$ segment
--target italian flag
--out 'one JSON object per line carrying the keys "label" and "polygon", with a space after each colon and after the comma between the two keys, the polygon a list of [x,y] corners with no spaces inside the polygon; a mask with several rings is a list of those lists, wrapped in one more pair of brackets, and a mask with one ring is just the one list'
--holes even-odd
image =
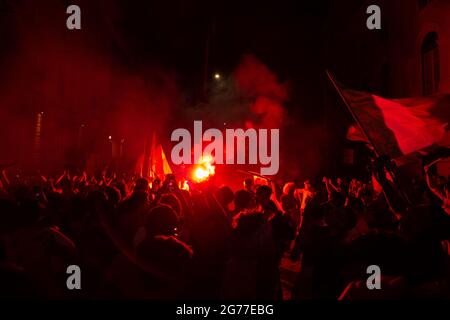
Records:
{"label": "italian flag", "polygon": [[446,130],[450,117],[450,94],[443,94],[432,96],[401,99],[388,99],[369,93],[348,89],[337,83],[329,74],[333,83],[350,110],[358,125],[350,127],[347,134],[347,139],[355,141],[363,141],[371,144],[379,155],[386,155],[394,159],[415,153],[426,153],[435,147],[450,147],[450,140]]}

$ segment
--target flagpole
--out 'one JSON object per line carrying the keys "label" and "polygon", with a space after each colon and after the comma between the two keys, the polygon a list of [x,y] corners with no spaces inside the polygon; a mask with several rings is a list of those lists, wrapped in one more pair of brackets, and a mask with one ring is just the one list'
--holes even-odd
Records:
{"label": "flagpole", "polygon": [[[378,158],[380,155],[375,145],[370,137],[364,128],[361,124],[357,116],[353,111],[338,85],[337,84],[334,78],[329,71],[330,70],[326,70],[326,73],[328,77],[337,91],[341,98],[344,102],[347,108],[351,114],[357,124],[358,125],[368,141],[372,146],[376,157]],[[391,176],[394,183],[403,197],[405,201],[409,204],[411,203],[407,195],[401,189],[398,183],[397,177],[396,176],[392,169],[390,169],[386,168]]]}
{"label": "flagpole", "polygon": [[370,144],[371,144],[376,156],[377,157],[381,156],[380,155],[375,145],[370,137],[364,128],[361,124],[357,116],[352,109],[349,104],[347,100],[343,94],[341,90],[337,84],[334,78],[329,71],[330,70],[326,70],[326,74],[341,98],[357,124],[364,135]]}
{"label": "flagpole", "polygon": [[150,139],[148,135],[146,137],[144,148],[144,155],[143,162],[142,166],[141,177],[146,178],[148,177],[149,162],[150,152]]}
{"label": "flagpole", "polygon": [[156,178],[155,165],[155,160],[156,154],[155,150],[157,146],[156,137],[156,131],[154,130],[153,129],[152,136],[149,161],[149,176],[152,178]]}

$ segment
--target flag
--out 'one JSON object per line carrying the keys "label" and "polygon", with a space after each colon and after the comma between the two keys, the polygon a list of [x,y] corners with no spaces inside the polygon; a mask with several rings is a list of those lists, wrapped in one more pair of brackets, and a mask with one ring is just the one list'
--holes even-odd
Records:
{"label": "flag", "polygon": [[157,142],[156,134],[154,131],[152,139],[152,145],[150,155],[151,163],[150,176],[153,177],[159,176],[163,174],[172,174],[171,168],[168,162],[161,144]]}
{"label": "flag", "polygon": [[147,139],[144,147],[144,151],[137,161],[136,166],[136,172],[145,177],[151,177],[153,178],[172,173],[172,171],[169,163],[164,152],[162,145],[158,142],[157,137],[155,132],[153,132],[151,141],[150,145],[150,139]]}
{"label": "flag", "polygon": [[362,131],[358,125],[353,125],[351,126],[350,126],[347,132],[347,139],[352,141],[369,143],[369,142],[366,136],[363,131]]}
{"label": "flag", "polygon": [[394,159],[435,146],[450,146],[446,128],[450,118],[450,95],[446,94],[424,97],[401,99],[388,99],[369,93],[348,89],[337,83],[329,74],[330,78],[345,101],[359,125],[350,128],[347,134],[347,138],[354,141],[361,141],[370,142],[379,155],[387,155]]}

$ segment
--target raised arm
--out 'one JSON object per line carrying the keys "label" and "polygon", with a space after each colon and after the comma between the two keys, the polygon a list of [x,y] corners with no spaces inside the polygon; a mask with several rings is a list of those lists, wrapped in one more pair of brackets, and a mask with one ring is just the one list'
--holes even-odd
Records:
{"label": "raised arm", "polygon": [[322,181],[324,184],[326,188],[328,194],[328,198],[329,198],[332,192],[330,185],[329,180],[327,177],[323,177]]}
{"label": "raised arm", "polygon": [[274,181],[273,180],[269,180],[270,185],[272,190],[271,199],[275,204],[276,205],[278,210],[282,212],[283,212],[282,206],[280,202],[277,198],[276,194],[276,185]]}
{"label": "raised arm", "polygon": [[0,172],[1,170],[0,179],[1,184],[6,192],[9,192],[10,188],[10,182],[7,176],[7,174],[6,172],[9,167],[13,166],[13,164],[8,164],[6,165],[0,165]]}
{"label": "raised arm", "polygon": [[2,184],[5,190],[8,190],[10,185],[6,172],[6,169],[4,168],[2,168],[0,177],[0,181]]}
{"label": "raised arm", "polygon": [[401,192],[398,187],[387,178],[387,171],[386,167],[389,165],[387,159],[379,159],[374,160],[373,173],[375,178],[382,187],[386,200],[389,206],[396,216],[401,216],[406,210],[408,206],[408,202],[403,196]]}
{"label": "raised arm", "polygon": [[327,190],[331,189],[330,188],[334,190],[336,192],[341,192],[341,188],[334,185],[331,179],[328,179],[327,184]]}
{"label": "raised arm", "polygon": [[439,161],[439,159],[429,164],[424,166],[425,176],[427,185],[432,193],[442,201],[446,200],[445,199],[444,195],[442,194],[438,188],[437,188],[431,183],[429,171],[430,167],[438,161]]}

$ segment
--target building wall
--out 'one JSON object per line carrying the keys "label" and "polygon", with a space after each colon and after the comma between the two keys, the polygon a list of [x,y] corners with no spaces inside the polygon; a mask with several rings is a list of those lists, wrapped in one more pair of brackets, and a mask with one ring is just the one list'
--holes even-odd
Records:
{"label": "building wall", "polygon": [[[419,12],[418,27],[418,31],[416,36],[415,51],[419,51],[424,38],[429,32],[436,32],[439,38],[438,43],[439,43],[440,59],[440,70],[441,74],[440,81],[440,88],[439,92],[450,92],[450,64],[449,60],[450,56],[450,1],[446,0],[434,0]],[[420,79],[416,79],[414,90],[420,90]],[[417,59],[415,62],[418,63]]]}
{"label": "building wall", "polygon": [[[326,67],[332,71],[337,79],[345,85],[354,89],[368,91],[389,98],[401,98],[423,95],[421,49],[424,38],[430,32],[437,32],[440,55],[440,93],[450,93],[450,4],[450,0],[432,0],[423,8],[419,9],[419,0],[336,0],[330,14],[329,21],[325,32],[327,36],[324,40]],[[325,100],[327,130],[329,138],[328,148],[332,159],[344,159],[346,148],[355,149],[355,163],[347,168],[350,176],[354,176],[358,170],[365,173],[368,156],[359,144],[346,140],[346,132],[353,120],[350,113],[346,110],[332,86],[328,84],[326,95],[331,98]],[[366,8],[373,3],[381,7],[382,30],[368,30],[366,26],[367,17]],[[338,164],[330,164],[330,170],[339,174],[345,171],[346,167]],[[328,81],[324,76],[324,81]]]}
{"label": "building wall", "polygon": [[[449,61],[450,53],[450,0],[433,0],[423,8],[419,9],[419,0],[379,0],[377,1],[352,1],[346,2],[336,1],[328,29],[327,59],[330,67],[343,82],[355,88],[371,91],[385,96],[398,98],[422,95],[422,74],[421,49],[424,38],[430,32],[437,32],[440,56],[440,83],[439,92],[450,92],[450,65]],[[366,9],[371,4],[380,5],[382,17],[382,30],[367,30],[366,25],[367,16]]]}

